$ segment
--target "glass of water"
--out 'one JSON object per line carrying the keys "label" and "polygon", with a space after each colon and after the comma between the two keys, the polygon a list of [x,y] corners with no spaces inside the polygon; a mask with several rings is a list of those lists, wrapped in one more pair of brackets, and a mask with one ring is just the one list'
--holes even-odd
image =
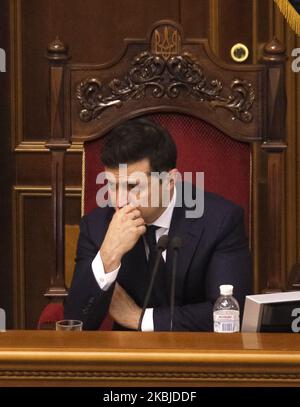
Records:
{"label": "glass of water", "polygon": [[73,331],[82,331],[83,322],[79,320],[65,319],[67,320],[61,320],[56,322],[56,330]]}

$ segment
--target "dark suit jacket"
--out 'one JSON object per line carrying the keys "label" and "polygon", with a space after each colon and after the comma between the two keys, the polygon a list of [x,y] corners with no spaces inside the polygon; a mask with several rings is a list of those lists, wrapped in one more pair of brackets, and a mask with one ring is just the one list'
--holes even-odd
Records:
{"label": "dark suit jacket", "polygon": [[[169,232],[170,237],[177,236],[182,237],[183,243],[179,255],[176,283],[176,295],[173,328],[177,331],[208,331],[213,330],[213,305],[219,295],[219,285],[224,284],[232,284],[234,288],[234,295],[238,301],[242,312],[246,295],[251,293],[252,281],[251,262],[247,239],[244,232],[243,209],[219,196],[209,193],[205,193],[205,207],[203,217],[194,219],[185,217],[185,207],[175,207],[173,214]],[[76,262],[76,266],[70,291],[65,303],[65,318],[69,318],[83,320],[85,330],[97,330],[107,313],[114,287],[114,283],[108,291],[102,291],[96,281],[92,271],[91,264],[99,249],[104,238],[114,210],[108,207],[95,209],[81,220]],[[124,256],[117,280],[138,305],[142,307],[148,282],[144,273],[146,262],[144,243],[141,237],[135,247]],[[164,300],[154,304],[154,327],[155,331],[169,330],[170,320],[169,300],[170,296],[170,279],[172,263],[171,254],[167,251],[166,267],[167,268],[163,287],[160,287]]]}

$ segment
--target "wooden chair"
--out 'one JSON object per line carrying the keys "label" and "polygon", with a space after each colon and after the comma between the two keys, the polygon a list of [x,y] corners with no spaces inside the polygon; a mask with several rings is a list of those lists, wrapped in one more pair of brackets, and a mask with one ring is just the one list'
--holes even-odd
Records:
{"label": "wooden chair", "polygon": [[50,77],[51,133],[47,144],[52,156],[52,205],[53,227],[53,268],[51,281],[46,294],[51,303],[61,303],[67,294],[64,269],[64,159],[67,148],[74,142],[83,142],[83,213],[90,211],[96,204],[95,196],[99,187],[96,183],[96,175],[102,169],[99,157],[105,134],[114,126],[130,118],[142,115],[148,115],[169,129],[176,141],[179,154],[178,168],[182,171],[205,171],[205,189],[221,194],[244,207],[246,224],[253,256],[255,292],[285,290],[286,282],[282,270],[283,175],[285,142],[285,107],[284,72],[285,48],[275,39],[264,46],[261,63],[256,65],[227,64],[213,54],[206,39],[187,39],[178,23],[164,19],[151,27],[145,40],[124,40],[124,48],[112,63],[103,65],[70,63],[67,48],[59,39],[49,44],[48,53]]}

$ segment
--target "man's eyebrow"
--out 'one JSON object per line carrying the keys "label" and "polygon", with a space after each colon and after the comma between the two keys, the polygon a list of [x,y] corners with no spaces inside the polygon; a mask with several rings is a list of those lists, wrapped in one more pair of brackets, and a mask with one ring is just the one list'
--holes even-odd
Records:
{"label": "man's eyebrow", "polygon": [[[113,176],[114,177],[110,177],[110,175],[106,174],[106,178],[108,182],[113,183],[116,185],[118,185],[121,183],[126,183],[132,185],[132,184],[136,184],[136,185],[141,182],[141,179],[137,177],[133,178],[132,179],[130,174],[127,179],[123,180],[122,178],[121,180]],[[152,175],[150,171],[147,172],[143,173],[143,175],[148,176]]]}

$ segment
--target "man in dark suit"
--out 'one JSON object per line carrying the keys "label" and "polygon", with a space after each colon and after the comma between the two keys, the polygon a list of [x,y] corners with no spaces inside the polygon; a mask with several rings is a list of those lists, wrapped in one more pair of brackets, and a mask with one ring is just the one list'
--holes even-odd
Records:
{"label": "man in dark suit", "polygon": [[[188,208],[184,197],[187,190],[193,193],[190,199],[197,197],[197,188],[190,189],[183,183],[175,184],[177,153],[175,143],[165,129],[145,119],[133,119],[111,130],[101,156],[108,182],[108,193],[111,205],[97,208],[81,220],[75,271],[71,287],[65,305],[65,317],[82,320],[85,329],[97,330],[109,311],[115,322],[114,329],[137,330],[140,325],[142,331],[164,331],[170,328],[170,294],[172,254],[169,249],[163,252],[160,266],[146,312],[142,315],[142,308],[151,277],[153,246],[163,234],[167,234],[171,238],[177,236],[182,239],[176,279],[176,290],[173,329],[177,331],[213,331],[213,305],[219,295],[219,285],[224,284],[233,284],[234,292],[242,310],[246,295],[251,293],[251,262],[247,239],[245,235],[242,208],[217,195],[204,193],[204,210],[202,216],[195,210],[196,216],[187,215]],[[156,191],[149,185],[156,179]],[[118,164],[126,164],[126,174]],[[154,196],[158,201],[153,205]],[[167,204],[164,198],[168,194]]]}

